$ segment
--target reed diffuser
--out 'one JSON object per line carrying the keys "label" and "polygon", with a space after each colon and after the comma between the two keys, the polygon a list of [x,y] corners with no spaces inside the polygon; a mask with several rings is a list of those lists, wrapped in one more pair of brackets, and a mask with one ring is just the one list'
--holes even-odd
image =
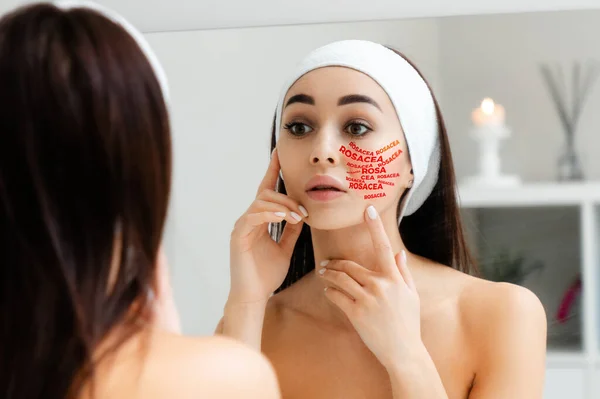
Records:
{"label": "reed diffuser", "polygon": [[[565,147],[558,161],[558,181],[575,181],[584,179],[584,175],[579,158],[575,148],[575,136],[582,111],[600,71],[600,67],[597,61],[591,61],[585,63],[575,62],[570,71],[570,79],[565,76],[562,66],[556,65],[542,64],[540,68],[544,82],[550,93],[555,108],[566,136]],[[567,86],[570,86],[570,95],[568,91]]]}

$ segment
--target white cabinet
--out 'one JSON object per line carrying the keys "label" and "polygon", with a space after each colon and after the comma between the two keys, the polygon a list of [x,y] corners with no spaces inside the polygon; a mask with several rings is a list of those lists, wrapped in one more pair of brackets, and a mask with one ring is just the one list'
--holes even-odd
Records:
{"label": "white cabinet", "polygon": [[537,294],[544,305],[548,318],[548,357],[544,399],[596,399],[600,398],[600,211],[600,183],[536,183],[510,188],[484,188],[462,187],[458,190],[468,238],[487,278],[508,281],[513,278],[509,271],[532,267],[534,271],[517,281]]}
{"label": "white cabinet", "polygon": [[592,374],[592,381],[593,379],[592,386],[592,392],[596,393],[596,394],[600,393],[600,367],[597,366],[594,370]]}
{"label": "white cabinet", "polygon": [[585,393],[586,369],[564,368],[548,368],[546,375],[544,394],[544,399],[586,399]]}

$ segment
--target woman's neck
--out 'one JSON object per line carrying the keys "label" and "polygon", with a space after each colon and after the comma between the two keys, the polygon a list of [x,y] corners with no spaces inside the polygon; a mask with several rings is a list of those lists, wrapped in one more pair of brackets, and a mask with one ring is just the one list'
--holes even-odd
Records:
{"label": "woman's neck", "polygon": [[[321,261],[326,260],[340,259],[353,261],[368,269],[372,270],[376,269],[373,242],[366,223],[362,223],[347,228],[334,230],[321,230],[311,229],[312,241],[317,269]],[[396,254],[405,248],[401,238],[395,218],[386,217],[382,214],[385,229],[389,239],[393,253]]]}
{"label": "woman's neck", "polygon": [[[311,312],[321,320],[344,327],[351,327],[350,323],[342,312],[335,305],[328,301],[323,292],[327,284],[318,274],[321,262],[327,260],[347,260],[352,261],[370,270],[375,270],[377,266],[372,239],[366,223],[336,230],[323,230],[311,229],[312,242],[315,258],[315,270],[303,280],[302,291],[306,296],[302,295],[310,304]],[[405,249],[398,228],[397,222],[394,215],[381,214],[382,218],[394,255]]]}

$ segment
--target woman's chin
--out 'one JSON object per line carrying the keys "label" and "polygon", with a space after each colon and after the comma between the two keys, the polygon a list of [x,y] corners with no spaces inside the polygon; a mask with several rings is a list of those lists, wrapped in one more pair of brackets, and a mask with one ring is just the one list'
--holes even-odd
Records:
{"label": "woman's chin", "polygon": [[336,230],[351,227],[363,223],[364,219],[363,210],[353,209],[355,210],[341,209],[328,209],[326,210],[317,210],[309,211],[310,217],[305,221],[311,228],[319,230]]}

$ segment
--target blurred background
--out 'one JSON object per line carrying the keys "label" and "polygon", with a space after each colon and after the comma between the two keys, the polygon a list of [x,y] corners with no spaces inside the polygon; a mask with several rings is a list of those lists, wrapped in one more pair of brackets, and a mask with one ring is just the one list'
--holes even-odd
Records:
{"label": "blurred background", "polygon": [[[548,318],[548,348],[546,398],[600,398],[599,325],[600,205],[600,82],[596,81],[600,68],[600,10],[565,10],[337,23],[304,24],[152,34],[147,35],[165,64],[173,86],[173,115],[176,155],[175,190],[171,236],[177,298],[187,332],[210,333],[219,319],[228,291],[228,237],[234,222],[250,204],[268,162],[270,127],[280,87],[295,63],[310,50],[332,41],[351,38],[367,39],[393,46],[415,61],[430,82],[440,102],[447,125],[460,185],[459,193],[469,237],[485,278],[521,284],[533,290],[544,304]],[[216,188],[226,182],[227,189]]]}
{"label": "blurred background", "polygon": [[[535,292],[543,302],[548,318],[548,349],[545,399],[588,399],[600,397],[600,137],[600,4],[595,0],[515,0],[479,2],[474,0],[401,2],[389,0],[351,1],[346,2],[307,0],[300,2],[258,1],[115,0],[99,2],[116,9],[143,30],[164,65],[170,81],[175,160],[173,194],[166,237],[168,254],[173,268],[174,288],[186,333],[211,335],[222,313],[229,287],[228,255],[229,235],[234,222],[249,206],[268,163],[270,127],[281,85],[294,65],[313,48],[339,39],[367,39],[395,47],[411,58],[426,76],[439,100],[448,129],[459,183],[459,193],[469,237],[485,279],[522,284]],[[0,12],[23,2],[2,0]]]}

